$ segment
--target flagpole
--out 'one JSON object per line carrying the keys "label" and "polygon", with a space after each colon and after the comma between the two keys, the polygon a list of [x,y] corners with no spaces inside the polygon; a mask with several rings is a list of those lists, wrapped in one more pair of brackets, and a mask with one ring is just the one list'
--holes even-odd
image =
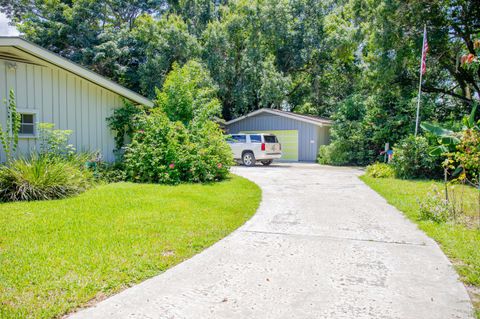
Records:
{"label": "flagpole", "polygon": [[418,133],[419,123],[420,108],[421,92],[422,85],[423,71],[423,63],[425,56],[425,50],[426,28],[426,23],[424,26],[424,33],[422,45],[422,55],[420,65],[420,75],[419,86],[417,102],[416,121],[415,131],[415,135],[416,137]]}

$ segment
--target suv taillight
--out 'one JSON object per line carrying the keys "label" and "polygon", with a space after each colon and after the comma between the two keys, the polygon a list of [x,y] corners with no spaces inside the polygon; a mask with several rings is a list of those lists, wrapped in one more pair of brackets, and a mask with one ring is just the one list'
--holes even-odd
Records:
{"label": "suv taillight", "polygon": [[261,150],[264,151],[265,151],[266,147],[265,148],[265,143],[262,143],[261,146]]}

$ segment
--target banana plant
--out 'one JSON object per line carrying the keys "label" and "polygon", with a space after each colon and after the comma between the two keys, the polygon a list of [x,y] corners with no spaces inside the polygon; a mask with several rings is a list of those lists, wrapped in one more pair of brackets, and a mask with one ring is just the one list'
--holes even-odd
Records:
{"label": "banana plant", "polygon": [[[427,122],[421,124],[422,129],[431,133],[436,136],[438,141],[439,145],[432,148],[430,152],[430,156],[436,156],[456,151],[456,146],[461,142],[459,137],[459,132],[455,132],[451,130],[446,129],[434,124]],[[475,117],[477,109],[477,103],[475,103],[473,107],[472,111],[470,115],[463,118],[463,130],[471,129],[476,130],[480,130],[480,120],[475,123]]]}

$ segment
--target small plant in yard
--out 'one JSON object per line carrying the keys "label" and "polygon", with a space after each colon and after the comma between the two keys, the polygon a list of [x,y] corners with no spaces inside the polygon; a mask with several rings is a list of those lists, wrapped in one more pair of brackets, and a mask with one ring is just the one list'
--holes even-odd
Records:
{"label": "small plant in yard", "polygon": [[366,175],[371,177],[378,178],[394,178],[395,176],[395,172],[394,168],[390,165],[385,163],[377,163],[367,166],[366,171]]}
{"label": "small plant in yard", "polygon": [[424,200],[417,199],[419,206],[419,220],[429,220],[438,223],[442,223],[446,222],[454,216],[455,209],[450,201],[446,199],[444,194],[439,191],[438,187],[434,186],[430,192],[429,192]]}
{"label": "small plant in yard", "polygon": [[73,131],[69,130],[65,130],[55,129],[54,123],[38,123],[39,141],[39,154],[42,156],[51,156],[67,158],[73,156],[76,150],[73,145],[68,143],[69,138]]}
{"label": "small plant in yard", "polygon": [[11,160],[12,154],[16,151],[18,143],[18,134],[20,127],[20,114],[16,110],[15,94],[13,90],[9,90],[9,96],[8,100],[3,101],[6,106],[6,125],[5,129],[0,123],[0,141],[2,145],[4,151],[6,155],[6,161]]}

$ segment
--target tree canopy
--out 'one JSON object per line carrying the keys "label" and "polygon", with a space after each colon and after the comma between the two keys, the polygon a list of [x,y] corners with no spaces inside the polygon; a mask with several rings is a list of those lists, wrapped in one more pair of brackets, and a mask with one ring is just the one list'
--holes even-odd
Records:
{"label": "tree canopy", "polygon": [[298,112],[336,118],[334,138],[342,142],[346,148],[362,148],[348,162],[355,163],[369,162],[385,142],[394,143],[413,131],[424,24],[427,29],[430,50],[427,56],[427,70],[422,88],[422,120],[452,123],[469,113],[480,94],[480,72],[478,55],[480,48],[480,7],[475,1],[461,0],[288,0],[68,0],[0,0],[0,10],[8,15],[27,39],[58,53],[153,99],[156,89],[162,89],[168,73],[193,59],[202,64],[215,86],[222,108],[223,117],[227,120],[262,107],[279,108]]}

